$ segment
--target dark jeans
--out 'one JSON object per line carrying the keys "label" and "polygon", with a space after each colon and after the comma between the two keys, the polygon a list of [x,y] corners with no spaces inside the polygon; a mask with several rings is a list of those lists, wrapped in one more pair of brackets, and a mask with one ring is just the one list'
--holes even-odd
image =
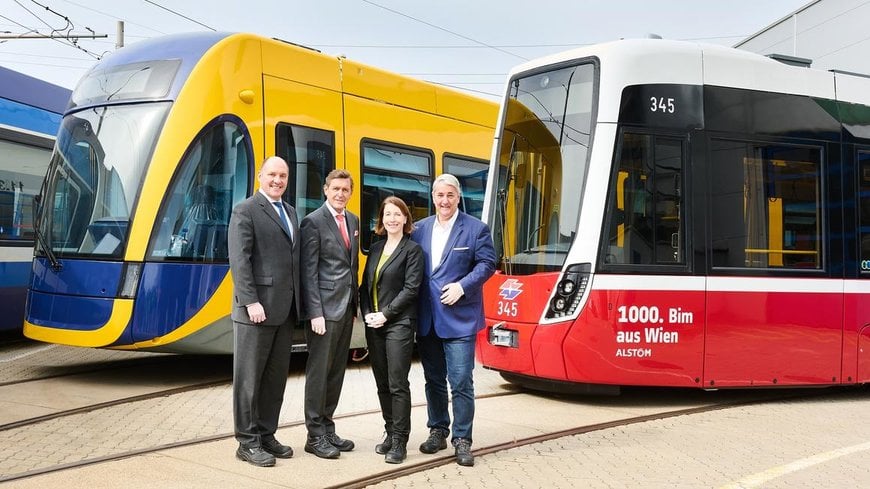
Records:
{"label": "dark jeans", "polygon": [[308,350],[308,358],[306,364],[306,373],[304,407],[305,421],[309,437],[317,437],[336,432],[333,416],[339,400],[345,374],[353,325],[353,313],[349,308],[341,321],[326,321],[326,334],[319,335],[312,332],[309,325],[305,331]]}
{"label": "dark jeans", "polygon": [[450,416],[448,409],[448,401],[447,382],[449,381],[453,406],[452,438],[472,439],[472,427],[475,408],[474,401],[473,371],[476,335],[457,338],[442,339],[436,336],[433,328],[427,336],[417,337],[418,348],[423,366],[426,383],[425,389],[427,401],[428,420],[427,427],[436,428],[448,433],[451,431]]}
{"label": "dark jeans", "polygon": [[366,327],[366,336],[372,370],[377,386],[377,392],[384,421],[386,432],[402,436],[406,441],[410,432],[411,425],[410,421],[411,405],[410,389],[408,377],[410,368],[413,347],[415,324],[393,324],[377,328]]}

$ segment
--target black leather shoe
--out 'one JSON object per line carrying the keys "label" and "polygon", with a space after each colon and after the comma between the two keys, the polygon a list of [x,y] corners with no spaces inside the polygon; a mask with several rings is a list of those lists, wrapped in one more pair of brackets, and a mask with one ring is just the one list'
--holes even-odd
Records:
{"label": "black leather shoe", "polygon": [[264,450],[260,447],[245,447],[239,446],[236,452],[236,457],[253,465],[260,467],[269,467],[274,466],[276,462],[275,457]]}
{"label": "black leather shoe", "polygon": [[437,428],[430,429],[430,434],[426,441],[420,445],[419,449],[422,453],[429,454],[433,454],[439,451],[447,448],[446,437],[447,439],[447,434]]}
{"label": "black leather shoe", "polygon": [[325,436],[319,436],[321,437],[308,438],[304,447],[305,451],[313,454],[320,458],[331,459],[337,459],[340,455],[340,451],[327,440]]}
{"label": "black leather shoe", "polygon": [[293,455],[293,449],[289,446],[284,445],[279,442],[275,439],[270,439],[272,440],[262,442],[261,445],[264,451],[278,458],[291,458]]}
{"label": "black leather shoe", "polygon": [[375,452],[378,454],[383,455],[387,453],[391,449],[392,445],[392,435],[388,431],[383,442],[375,446]]}
{"label": "black leather shoe", "polygon": [[452,441],[455,448],[455,453],[457,464],[464,466],[474,466],[474,457],[471,451],[471,444],[470,440],[462,438],[458,438]]}
{"label": "black leather shoe", "polygon": [[393,435],[392,437],[390,450],[385,455],[385,463],[395,464],[402,463],[405,459],[407,455],[407,448],[406,450],[407,438],[399,435]]}
{"label": "black leather shoe", "polygon": [[347,439],[343,439],[334,433],[327,433],[324,437],[328,442],[340,451],[346,452],[354,449],[355,445],[353,441]]}

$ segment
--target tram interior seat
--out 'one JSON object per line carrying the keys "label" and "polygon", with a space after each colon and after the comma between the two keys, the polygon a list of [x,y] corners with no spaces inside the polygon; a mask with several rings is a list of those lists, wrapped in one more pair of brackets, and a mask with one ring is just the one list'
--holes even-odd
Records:
{"label": "tram interior seat", "polygon": [[227,237],[228,227],[227,223],[221,220],[216,205],[216,193],[212,185],[198,185],[191,191],[192,205],[187,218],[182,227],[189,230],[187,248],[185,255],[193,258],[212,259],[228,259]]}
{"label": "tram interior seat", "polygon": [[227,239],[228,225],[219,221],[213,220],[194,219],[190,236],[188,243],[189,251],[189,256],[196,258],[201,258],[210,260],[217,259],[228,259],[228,254]]}

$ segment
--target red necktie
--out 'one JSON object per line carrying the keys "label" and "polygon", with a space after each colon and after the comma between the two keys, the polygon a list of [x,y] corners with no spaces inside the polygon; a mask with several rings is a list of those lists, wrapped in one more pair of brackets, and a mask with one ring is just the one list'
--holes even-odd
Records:
{"label": "red necktie", "polygon": [[348,233],[343,214],[337,214],[336,217],[341,234],[344,240],[345,245],[347,249],[350,249],[350,241]]}

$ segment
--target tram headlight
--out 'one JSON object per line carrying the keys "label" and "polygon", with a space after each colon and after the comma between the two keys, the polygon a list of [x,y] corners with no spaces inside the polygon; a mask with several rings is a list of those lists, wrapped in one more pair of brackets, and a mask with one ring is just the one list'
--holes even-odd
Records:
{"label": "tram headlight", "polygon": [[587,263],[573,264],[566,267],[563,278],[557,283],[555,293],[550,303],[550,306],[545,316],[547,318],[560,318],[573,316],[577,313],[584,296],[585,292],[591,273],[591,264]]}

